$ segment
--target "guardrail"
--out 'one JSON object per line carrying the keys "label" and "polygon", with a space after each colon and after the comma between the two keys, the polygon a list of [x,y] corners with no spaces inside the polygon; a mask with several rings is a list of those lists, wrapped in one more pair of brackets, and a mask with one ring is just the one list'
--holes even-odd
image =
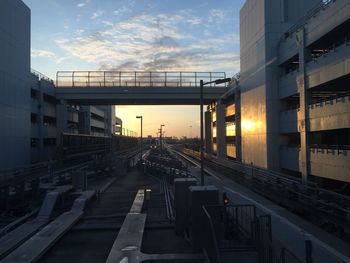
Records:
{"label": "guardrail", "polygon": [[[58,71],[56,75],[56,87],[62,88],[65,87],[200,87],[200,80],[207,82],[216,80],[226,78],[226,72],[141,72],[107,71]],[[215,87],[226,87],[228,83],[217,84],[213,83],[206,86]]]}

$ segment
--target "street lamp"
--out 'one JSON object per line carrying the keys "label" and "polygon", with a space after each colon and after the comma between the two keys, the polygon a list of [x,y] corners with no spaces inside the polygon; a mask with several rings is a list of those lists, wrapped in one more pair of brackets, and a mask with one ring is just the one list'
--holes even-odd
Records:
{"label": "street lamp", "polygon": [[204,146],[204,142],[203,137],[204,137],[203,124],[203,87],[206,85],[214,83],[218,85],[219,84],[221,84],[226,83],[231,81],[231,78],[225,78],[223,79],[218,79],[214,81],[206,82],[205,82],[202,80],[200,80],[200,162],[201,184],[202,185],[204,185],[204,149],[203,151]]}
{"label": "street lamp", "polygon": [[140,145],[140,162],[142,166],[142,152],[143,142],[142,144],[143,138],[143,117],[141,116],[136,116],[136,118],[141,120],[141,130]]}
{"label": "street lamp", "polygon": [[162,124],[160,126],[159,132],[160,130],[160,142],[161,152],[163,150],[163,146],[162,135],[163,135],[162,131],[162,127],[166,126]]}

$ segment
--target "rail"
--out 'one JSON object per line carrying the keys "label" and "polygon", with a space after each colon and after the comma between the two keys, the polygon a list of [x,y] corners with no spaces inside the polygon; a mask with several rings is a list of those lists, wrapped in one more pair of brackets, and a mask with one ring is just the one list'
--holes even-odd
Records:
{"label": "rail", "polygon": [[333,101],[336,103],[340,102],[344,102],[346,100],[350,101],[350,92],[345,92],[340,94],[331,96],[313,101],[310,105],[309,103],[309,108],[320,107],[325,105],[332,104],[332,100]]}
{"label": "rail", "polygon": [[[237,239],[243,241],[244,244],[248,244],[253,245],[256,239],[256,231],[255,227],[256,219],[256,207],[253,205],[210,205],[205,207],[207,211],[214,220],[215,224],[213,225],[217,232],[217,240],[220,244],[219,247],[222,248],[231,248],[232,244],[229,243],[228,240]],[[220,243],[221,239],[225,239],[226,243]],[[222,225],[221,227],[218,225]]]}
{"label": "rail", "polygon": [[38,71],[34,69],[31,69],[31,73],[38,77],[40,81],[42,79],[50,82],[53,83],[54,81],[50,78]]}
{"label": "rail", "polygon": [[[199,87],[201,79],[205,82],[213,81],[217,79],[221,79],[226,78],[226,72],[145,72],[137,71],[133,72],[115,71],[58,71],[56,74],[56,87],[62,88],[65,87]],[[227,83],[218,84],[212,83],[209,87],[226,87]]]}
{"label": "rail", "polygon": [[295,263],[304,263],[303,261],[299,259],[296,255],[289,250],[285,248],[282,248],[281,251],[280,256],[278,260],[278,263],[290,263],[288,262]]}
{"label": "rail", "polygon": [[311,150],[314,151],[321,151],[326,150],[327,154],[328,152],[332,152],[333,150],[342,151],[349,151],[350,149],[350,145],[339,145],[321,144],[311,144],[310,147]]}
{"label": "rail", "polygon": [[214,227],[212,219],[210,214],[207,210],[203,205],[204,216],[203,221],[205,238],[203,240],[203,248],[206,255],[210,263],[219,263],[221,262],[220,257],[219,250],[217,242],[217,238]]}
{"label": "rail", "polygon": [[294,33],[304,26],[307,22],[309,20],[313,17],[314,17],[323,10],[324,10],[332,4],[336,0],[322,0],[312,8],[301,18],[287,31],[284,34],[281,39],[283,40],[288,38],[289,37]]}

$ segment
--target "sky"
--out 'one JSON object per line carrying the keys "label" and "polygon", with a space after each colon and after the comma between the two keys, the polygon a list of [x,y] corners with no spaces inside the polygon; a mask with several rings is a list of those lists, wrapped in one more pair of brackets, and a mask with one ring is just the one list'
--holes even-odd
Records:
{"label": "sky", "polygon": [[[31,67],[55,80],[57,70],[105,70],[128,71],[185,71],[226,72],[228,76],[232,76],[239,71],[239,11],[245,0],[88,0],[87,0],[23,0],[31,10],[32,23],[31,50]],[[199,136],[199,106],[117,106],[116,114],[123,119],[124,127],[139,133],[139,121],[134,116],[139,115],[144,115],[144,135],[155,135],[161,123],[167,126],[166,132],[167,136]]]}

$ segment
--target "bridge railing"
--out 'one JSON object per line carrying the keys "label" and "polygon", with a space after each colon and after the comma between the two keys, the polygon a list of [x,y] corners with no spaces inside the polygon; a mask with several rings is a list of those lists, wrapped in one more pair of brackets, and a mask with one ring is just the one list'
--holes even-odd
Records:
{"label": "bridge railing", "polygon": [[[219,79],[226,78],[226,72],[140,72],[142,71],[134,72],[129,72],[121,71],[117,72],[113,71],[58,71],[56,75],[56,87],[136,87],[200,87],[200,81],[209,82]],[[227,83],[217,84],[213,83],[205,87],[226,87]]]}

